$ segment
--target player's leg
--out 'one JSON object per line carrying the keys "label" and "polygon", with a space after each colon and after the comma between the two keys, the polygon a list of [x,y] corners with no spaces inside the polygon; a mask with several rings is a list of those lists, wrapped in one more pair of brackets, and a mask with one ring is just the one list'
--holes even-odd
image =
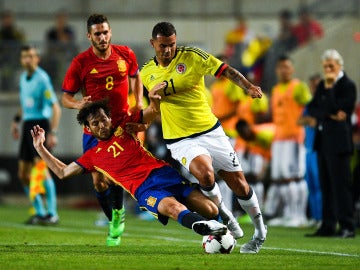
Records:
{"label": "player's leg", "polygon": [[27,196],[30,200],[31,204],[35,211],[35,214],[30,217],[25,223],[25,224],[32,225],[42,224],[44,220],[46,213],[44,205],[40,194],[37,194],[31,201],[30,196],[30,187],[29,189],[30,181],[30,173],[33,166],[33,162],[26,161],[22,160],[19,160],[18,167],[18,176],[23,186],[24,191]]}
{"label": "player's leg", "polygon": [[197,189],[194,189],[189,195],[186,199],[186,205],[190,210],[198,213],[202,216],[208,219],[213,219],[217,220],[218,218],[219,213],[218,208],[213,201],[212,201],[201,192]]}
{"label": "player's leg", "polygon": [[56,187],[53,179],[48,169],[46,168],[45,167],[46,173],[46,178],[44,182],[44,186],[46,191],[46,199],[47,203],[48,213],[46,217],[46,224],[52,225],[56,225],[59,221],[59,217],[57,211],[57,204]]}
{"label": "player's leg", "polygon": [[104,175],[97,172],[92,173],[94,187],[96,192],[96,196],[105,214],[109,220],[109,231],[107,239],[107,246],[116,246],[120,245],[121,237],[125,227],[125,211],[123,205],[123,190],[120,186],[114,185],[109,183]]}
{"label": "player's leg", "polygon": [[191,141],[187,140],[168,145],[168,146],[174,159],[178,160],[183,166],[191,172],[191,173],[199,182],[200,191],[214,202],[218,206],[221,217],[225,225],[226,223],[229,229],[233,234],[235,238],[239,238],[243,236],[243,232],[232,213],[225,205],[223,201],[219,186],[215,181],[214,170],[212,164],[212,159],[206,148],[198,146],[198,142],[199,138],[195,138]]}
{"label": "player's leg", "polygon": [[204,217],[197,213],[192,212],[186,208],[186,206],[177,201],[174,197],[165,197],[158,203],[157,210],[161,215],[169,217],[179,222],[184,227],[192,229],[197,233],[201,235],[221,235],[226,234],[227,230],[226,226],[214,220],[208,220]]}
{"label": "player's leg", "polygon": [[35,124],[34,121],[25,121],[23,125],[22,132],[22,136],[20,146],[19,160],[18,167],[18,176],[23,186],[25,193],[28,197],[36,213],[25,222],[27,224],[43,224],[43,221],[46,214],[45,208],[40,194],[37,194],[30,198],[30,177],[31,171],[34,165],[34,160],[36,151],[33,147],[31,133],[30,135],[29,131],[33,126]]}

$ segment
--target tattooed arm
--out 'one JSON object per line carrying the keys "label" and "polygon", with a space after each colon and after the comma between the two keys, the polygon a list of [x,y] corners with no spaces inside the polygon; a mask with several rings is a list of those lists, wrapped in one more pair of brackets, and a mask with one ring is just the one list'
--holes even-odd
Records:
{"label": "tattooed arm", "polygon": [[253,98],[261,98],[262,96],[262,91],[260,87],[254,85],[250,82],[238,71],[229,65],[224,71],[222,75],[223,76],[230,80],[234,83],[240,87],[245,91],[247,95],[249,95]]}

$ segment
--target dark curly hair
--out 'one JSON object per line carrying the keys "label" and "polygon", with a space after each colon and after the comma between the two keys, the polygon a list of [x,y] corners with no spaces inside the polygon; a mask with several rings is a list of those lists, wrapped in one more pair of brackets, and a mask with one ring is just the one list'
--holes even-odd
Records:
{"label": "dark curly hair", "polygon": [[103,110],[108,117],[110,117],[111,116],[110,109],[108,105],[108,100],[106,99],[102,99],[104,100],[95,101],[85,105],[78,113],[77,116],[77,120],[80,125],[81,125],[89,126],[88,117],[91,115],[95,115],[100,109],[104,109]]}

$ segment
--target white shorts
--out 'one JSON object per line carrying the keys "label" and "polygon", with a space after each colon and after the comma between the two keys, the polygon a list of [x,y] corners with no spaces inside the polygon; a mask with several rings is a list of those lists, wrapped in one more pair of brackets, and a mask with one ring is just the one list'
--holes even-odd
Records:
{"label": "white shorts", "polygon": [[238,151],[237,153],[243,169],[245,175],[248,174],[252,174],[256,176],[260,175],[262,173],[265,166],[266,162],[265,158],[259,154],[252,153],[248,153],[246,156],[244,151]]}
{"label": "white shorts", "polygon": [[175,143],[167,144],[168,149],[170,150],[173,158],[177,160],[188,170],[192,160],[198,156],[204,154],[209,156],[212,158],[212,162],[215,173],[216,173],[220,170],[231,172],[238,171],[242,171],[242,168],[239,162],[237,155],[232,147],[228,137],[225,134],[222,127],[219,127],[214,130],[196,137],[183,139]]}
{"label": "white shorts", "polygon": [[272,143],[271,154],[271,177],[273,181],[285,179],[296,178],[303,178],[305,173],[305,148],[303,144],[300,144],[294,141],[276,141]]}

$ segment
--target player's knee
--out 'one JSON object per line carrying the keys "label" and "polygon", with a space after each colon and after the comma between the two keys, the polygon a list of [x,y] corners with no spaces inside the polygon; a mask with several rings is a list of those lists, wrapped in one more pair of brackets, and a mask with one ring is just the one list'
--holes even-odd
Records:
{"label": "player's knee", "polygon": [[97,192],[102,192],[108,189],[108,184],[100,177],[94,176],[93,174],[93,183],[94,187]]}

